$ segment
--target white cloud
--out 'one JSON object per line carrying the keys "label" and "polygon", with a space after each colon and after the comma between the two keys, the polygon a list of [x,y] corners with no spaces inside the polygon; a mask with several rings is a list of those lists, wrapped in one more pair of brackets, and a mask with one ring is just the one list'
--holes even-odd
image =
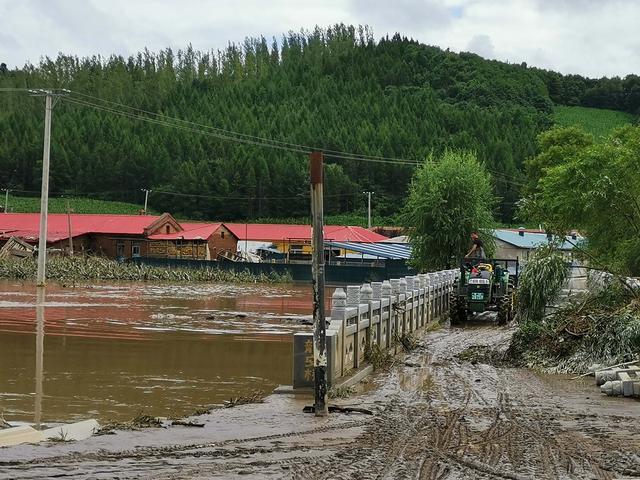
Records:
{"label": "white cloud", "polygon": [[471,52],[475,53],[485,58],[495,58],[495,48],[489,36],[485,34],[479,34],[472,37],[467,46],[467,50]]}
{"label": "white cloud", "polygon": [[165,47],[180,48],[190,43],[197,49],[224,48],[229,41],[240,42],[247,36],[278,36],[290,30],[311,29],[316,25],[325,26],[340,22],[370,25],[377,37],[398,32],[426,43],[457,51],[470,50],[484,56],[558,70],[564,73],[577,73],[596,77],[640,73],[640,43],[637,39],[637,28],[640,18],[640,2],[629,0],[398,0],[329,0],[313,3],[289,0],[220,2],[206,0],[0,0],[0,17],[4,21],[0,37],[0,61],[12,67],[38,61],[42,55],[55,56],[60,51],[81,56],[99,54],[106,56],[113,53],[127,55],[143,49],[158,50]]}

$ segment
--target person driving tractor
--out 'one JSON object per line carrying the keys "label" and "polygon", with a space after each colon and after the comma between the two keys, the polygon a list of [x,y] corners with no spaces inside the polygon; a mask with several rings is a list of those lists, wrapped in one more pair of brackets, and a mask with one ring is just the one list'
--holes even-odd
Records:
{"label": "person driving tractor", "polygon": [[465,258],[477,258],[481,259],[485,258],[484,244],[476,232],[471,232],[471,239],[473,244],[471,249],[465,256]]}

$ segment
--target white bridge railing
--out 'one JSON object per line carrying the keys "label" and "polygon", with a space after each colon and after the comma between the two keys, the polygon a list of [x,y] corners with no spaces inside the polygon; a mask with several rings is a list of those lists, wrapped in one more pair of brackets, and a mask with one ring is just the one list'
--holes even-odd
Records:
{"label": "white bridge railing", "polygon": [[[351,286],[335,289],[331,303],[331,317],[327,319],[327,379],[329,386],[337,385],[341,379],[362,370],[368,366],[365,356],[368,347],[378,345],[380,349],[396,352],[401,348],[398,341],[399,337],[420,330],[430,323],[447,316],[449,296],[460,271],[454,269],[384,281]],[[293,389],[307,389],[313,387],[314,378],[313,351],[313,335],[307,332],[294,334],[294,360]]]}

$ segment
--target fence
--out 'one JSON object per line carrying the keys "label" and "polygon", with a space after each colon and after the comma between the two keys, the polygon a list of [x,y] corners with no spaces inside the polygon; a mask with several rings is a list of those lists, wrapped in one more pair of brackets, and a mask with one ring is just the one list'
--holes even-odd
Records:
{"label": "fence", "polygon": [[[327,319],[327,379],[329,386],[336,386],[357,372],[365,374],[373,369],[364,356],[367,349],[376,345],[382,350],[389,350],[396,354],[400,347],[397,339],[403,335],[420,330],[430,323],[444,317],[448,311],[449,296],[460,271],[456,269],[369,283],[338,288],[333,293],[331,305],[331,317]],[[295,333],[293,342],[294,356],[293,389],[307,389],[313,387],[313,333]]]}
{"label": "fence", "polygon": [[[248,271],[255,275],[275,273],[282,275],[286,274],[290,275],[293,281],[311,282],[311,263],[263,263],[219,261],[184,259],[175,259],[148,257],[140,257],[131,260],[137,264],[174,268],[217,268],[239,272]],[[355,265],[325,265],[325,278],[327,283],[334,284],[342,284],[354,282],[380,281],[400,275],[407,275],[415,272],[402,260],[386,260],[383,266]]]}

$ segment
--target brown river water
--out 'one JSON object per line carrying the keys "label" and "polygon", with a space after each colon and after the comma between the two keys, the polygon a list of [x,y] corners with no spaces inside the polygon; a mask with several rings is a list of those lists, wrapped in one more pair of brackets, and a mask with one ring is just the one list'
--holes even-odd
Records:
{"label": "brown river water", "polygon": [[7,420],[55,422],[95,418],[102,420],[128,420],[141,411],[154,416],[179,416],[191,413],[195,408],[259,390],[270,392],[276,385],[290,383],[292,372],[292,332],[310,329],[302,323],[311,319],[311,293],[308,285],[157,284],[114,282],[72,287],[51,284],[47,286],[44,305],[38,322],[35,283],[0,280],[0,414]]}

